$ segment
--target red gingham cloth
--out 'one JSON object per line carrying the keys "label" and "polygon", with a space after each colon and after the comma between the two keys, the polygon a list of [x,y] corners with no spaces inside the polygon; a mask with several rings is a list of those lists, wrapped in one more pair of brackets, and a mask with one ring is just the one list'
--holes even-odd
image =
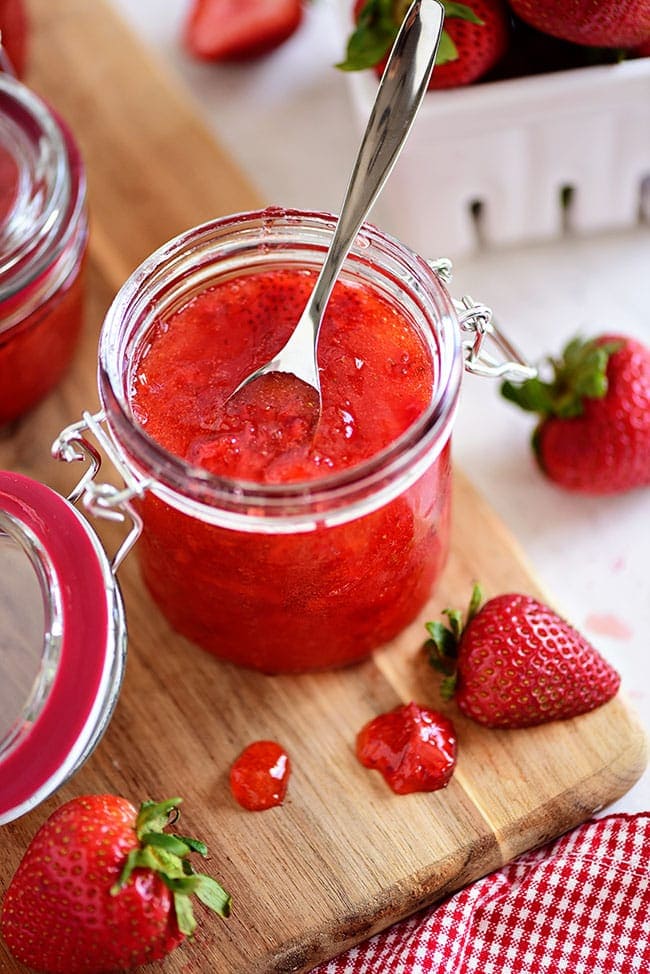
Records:
{"label": "red gingham cloth", "polygon": [[650,812],[636,815],[619,814],[588,822],[542,848],[526,854],[457,893],[438,906],[398,924],[318,968],[312,974],[565,974],[650,974]]}

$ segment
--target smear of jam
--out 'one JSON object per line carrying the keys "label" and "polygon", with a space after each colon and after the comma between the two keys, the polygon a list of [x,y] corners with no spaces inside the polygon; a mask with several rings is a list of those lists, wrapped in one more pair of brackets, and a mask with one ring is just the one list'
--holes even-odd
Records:
{"label": "smear of jam", "polygon": [[366,767],[380,771],[393,791],[398,794],[406,794],[419,791],[433,791],[446,787],[453,773],[456,762],[456,734],[452,722],[442,714],[412,702],[396,708],[373,719],[362,728],[357,737],[356,751],[359,761]]}
{"label": "smear of jam", "polygon": [[246,747],[232,765],[230,775],[230,787],[234,798],[244,808],[251,811],[265,810],[282,804],[286,794],[291,768],[289,756],[281,746],[274,741],[262,740],[253,743]]}

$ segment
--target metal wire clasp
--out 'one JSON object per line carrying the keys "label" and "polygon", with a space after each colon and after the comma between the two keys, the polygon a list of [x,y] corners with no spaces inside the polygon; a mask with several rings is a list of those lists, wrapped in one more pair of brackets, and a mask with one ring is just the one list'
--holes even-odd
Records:
{"label": "metal wire clasp", "polygon": [[[537,369],[529,364],[495,324],[492,310],[485,305],[475,301],[467,294],[459,300],[453,299],[461,332],[465,366],[466,370],[473,374],[496,378],[508,377],[515,381],[520,381],[537,376]],[[427,262],[445,286],[449,284],[452,278],[452,262],[445,257]],[[490,344],[499,352],[499,358],[495,357],[489,350]]]}
{"label": "metal wire clasp", "polygon": [[[150,482],[138,479],[119,457],[112,441],[102,425],[105,421],[105,413],[101,411],[95,414],[84,412],[82,420],[68,426],[61,432],[52,445],[51,452],[54,457],[67,462],[86,461],[88,466],[75,487],[67,497],[71,504],[81,499],[85,509],[95,516],[109,520],[132,524],[131,528],[111,561],[111,570],[115,573],[141,533],[142,519],[131,502],[134,498],[143,496]],[[108,483],[96,483],[95,478],[101,466],[101,453],[86,436],[90,432],[123,480],[125,486],[120,488]]]}

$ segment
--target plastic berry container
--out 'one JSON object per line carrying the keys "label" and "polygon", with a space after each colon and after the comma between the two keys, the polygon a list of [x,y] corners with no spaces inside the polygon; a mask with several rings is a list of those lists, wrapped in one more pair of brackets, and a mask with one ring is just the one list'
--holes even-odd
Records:
{"label": "plastic berry container", "polygon": [[[416,333],[430,360],[433,378],[425,408],[403,434],[370,457],[350,467],[303,481],[263,483],[216,474],[161,445],[132,399],[143,355],[176,312],[225,280],[237,285],[244,277],[288,268],[317,273],[336,221],[328,214],[274,210],[234,215],[197,227],[171,241],[146,260],[123,285],[104,320],[99,347],[99,389],[103,410],[64,431],[56,447],[64,458],[93,452],[89,437],[95,437],[125,480],[122,491],[87,480],[85,489],[98,513],[129,516],[135,524],[130,541],[142,530],[137,547],[143,579],[163,614],[178,632],[226,661],[272,674],[338,667],[360,660],[404,629],[422,609],[443,570],[449,547],[450,501],[450,439],[464,366],[479,372],[504,372],[481,346],[487,334],[512,358],[512,350],[491,330],[489,310],[467,299],[454,303],[444,284],[447,262],[429,263],[370,225],[363,227],[342,272],[346,283],[381,295]],[[157,391],[173,412],[183,412],[189,402],[204,395],[189,371],[174,393]],[[181,337],[177,352],[184,366],[194,353]]]}
{"label": "plastic berry container", "polygon": [[68,128],[39,97],[10,75],[0,74],[0,307],[0,426],[7,424],[31,409],[57,385],[71,362],[83,326],[83,268],[88,234],[85,172],[79,150]]}

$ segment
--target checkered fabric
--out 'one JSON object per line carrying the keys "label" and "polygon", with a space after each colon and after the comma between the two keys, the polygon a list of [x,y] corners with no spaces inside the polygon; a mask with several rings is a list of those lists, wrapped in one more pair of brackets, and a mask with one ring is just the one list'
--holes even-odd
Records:
{"label": "checkered fabric", "polygon": [[547,846],[526,854],[454,895],[435,908],[400,923],[333,960],[316,968],[313,974],[565,974],[650,974],[650,812],[637,815],[614,815],[586,823]]}

